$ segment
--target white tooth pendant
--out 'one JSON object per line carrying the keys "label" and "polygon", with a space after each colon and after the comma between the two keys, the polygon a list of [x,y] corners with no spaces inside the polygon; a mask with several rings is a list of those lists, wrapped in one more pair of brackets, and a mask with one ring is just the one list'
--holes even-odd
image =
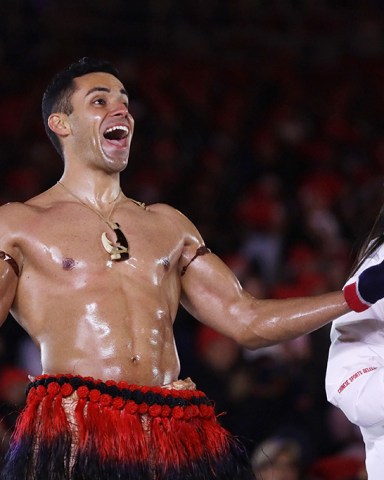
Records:
{"label": "white tooth pendant", "polygon": [[113,231],[114,229],[117,239],[115,246],[108,238],[106,231],[101,235],[101,239],[103,247],[106,251],[110,254],[111,260],[118,261],[125,260],[129,258],[128,247],[128,243],[125,236],[121,230],[119,224],[115,222],[108,222],[108,224]]}
{"label": "white tooth pendant", "polygon": [[[128,242],[118,223],[109,220],[113,213],[117,201],[122,193],[121,190],[115,199],[109,203],[113,203],[112,208],[109,214],[108,218],[106,218],[98,211],[82,200],[62,183],[58,180],[58,184],[80,203],[98,216],[109,228],[115,232],[116,236],[116,240],[115,244],[108,239],[106,231],[101,234],[101,240],[103,247],[110,255],[110,261],[121,261],[129,259],[129,249]],[[141,207],[145,208],[144,203]],[[133,202],[136,203],[140,205],[138,202]],[[126,130],[126,127],[122,128]]]}

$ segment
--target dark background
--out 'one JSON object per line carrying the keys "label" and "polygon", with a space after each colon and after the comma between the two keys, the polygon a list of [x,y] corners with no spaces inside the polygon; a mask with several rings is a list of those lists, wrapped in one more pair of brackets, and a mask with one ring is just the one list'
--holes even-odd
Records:
{"label": "dark background", "polygon": [[[347,277],[360,244],[369,231],[382,203],[384,151],[383,128],[384,31],[383,2],[257,0],[218,1],[143,0],[139,2],[120,0],[97,1],[1,0],[0,33],[0,202],[23,201],[53,185],[61,175],[62,163],[45,135],[40,112],[41,97],[47,83],[55,72],[84,55],[110,59],[119,69],[130,96],[130,107],[136,123],[129,167],[121,176],[124,193],[146,203],[166,202],[181,210],[197,225],[210,248],[223,258],[250,292],[259,297],[281,298],[340,289]],[[184,376],[190,375],[215,400],[223,422],[244,440],[250,452],[264,439],[280,434],[297,440],[302,446],[306,467],[329,455],[362,454],[359,433],[325,400],[324,379],[329,341],[329,326],[293,342],[252,353],[201,327],[181,309],[174,327]],[[35,353],[22,331],[10,317],[0,332],[0,396],[17,377],[15,368],[36,374]]]}

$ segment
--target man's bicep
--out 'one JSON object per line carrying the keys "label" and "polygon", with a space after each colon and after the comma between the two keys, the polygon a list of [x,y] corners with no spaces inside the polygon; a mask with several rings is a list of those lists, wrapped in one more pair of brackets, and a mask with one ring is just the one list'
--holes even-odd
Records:
{"label": "man's bicep", "polygon": [[14,300],[16,292],[19,275],[19,268],[17,262],[10,255],[5,252],[0,250],[0,324],[1,326],[7,317]]}
{"label": "man's bicep", "polygon": [[182,289],[181,302],[185,309],[198,320],[228,336],[235,338],[240,323],[236,320],[236,306],[240,303],[243,296],[243,291],[239,282],[233,273],[222,260],[212,253],[207,253],[206,255],[197,257],[189,266],[187,270],[181,279],[182,283]]}

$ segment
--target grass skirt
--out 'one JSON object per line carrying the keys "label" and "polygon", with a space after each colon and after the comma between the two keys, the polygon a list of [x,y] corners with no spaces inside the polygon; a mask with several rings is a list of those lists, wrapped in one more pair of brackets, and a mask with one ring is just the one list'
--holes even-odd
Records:
{"label": "grass skirt", "polygon": [[247,480],[253,478],[244,446],[218,423],[211,401],[200,390],[180,390],[161,387],[141,387],[123,382],[103,382],[87,377],[64,375],[49,376],[42,375],[29,385],[26,405],[19,418],[1,476],[2,480],[220,480]]}

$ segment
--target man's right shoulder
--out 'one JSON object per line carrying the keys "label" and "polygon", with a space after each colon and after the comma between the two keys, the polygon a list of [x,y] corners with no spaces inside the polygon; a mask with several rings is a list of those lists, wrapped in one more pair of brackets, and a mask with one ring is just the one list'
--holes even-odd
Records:
{"label": "man's right shoulder", "polygon": [[[25,236],[36,223],[42,208],[36,205],[19,202],[11,202],[0,206],[0,237],[3,242],[8,243],[8,241],[14,242]],[[0,245],[0,249],[5,248]]]}
{"label": "man's right shoulder", "polygon": [[24,217],[32,215],[36,212],[36,208],[33,206],[26,203],[18,202],[10,202],[0,206],[0,224],[5,224],[3,223],[9,222],[13,223],[19,221],[20,217]]}
{"label": "man's right shoulder", "polygon": [[20,247],[23,239],[27,237],[31,225],[33,225],[35,217],[33,207],[20,202],[11,202],[0,206],[0,253],[8,255],[16,262],[20,270],[23,263],[23,257],[22,250]]}

